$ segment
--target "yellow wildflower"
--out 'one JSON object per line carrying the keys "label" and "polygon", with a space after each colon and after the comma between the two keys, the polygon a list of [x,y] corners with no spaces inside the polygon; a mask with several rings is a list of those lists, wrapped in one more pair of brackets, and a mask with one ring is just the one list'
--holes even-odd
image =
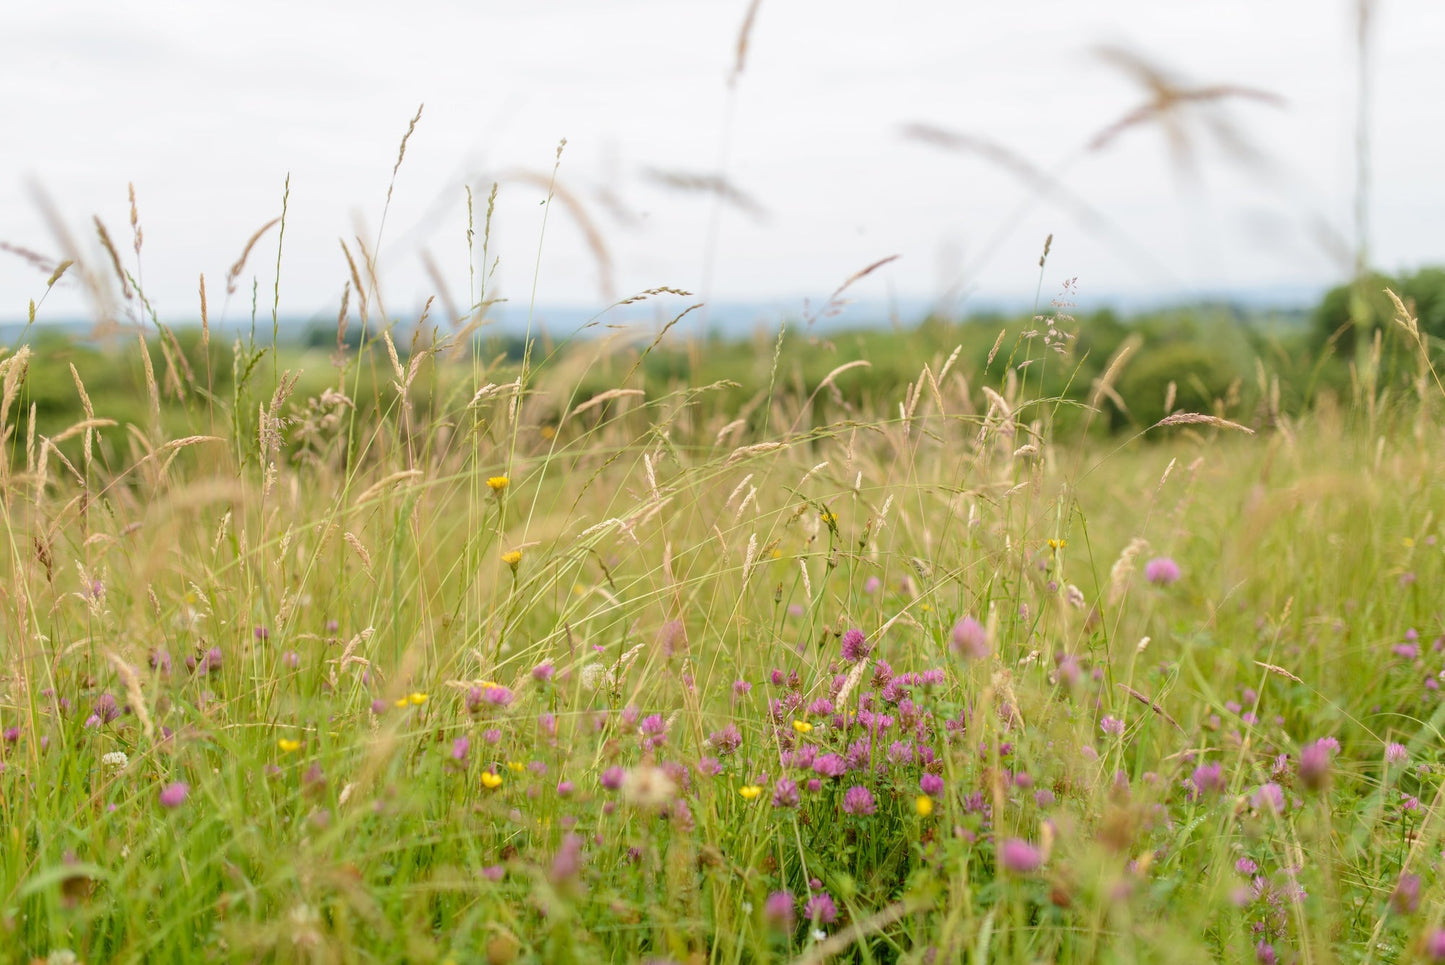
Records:
{"label": "yellow wildflower", "polygon": [[501,556],[502,561],[508,565],[515,574],[522,559],[523,554],[521,550],[517,549],[503,553]]}
{"label": "yellow wildflower", "polygon": [[503,782],[503,778],[499,775],[491,771],[484,771],[481,776],[481,781],[484,787],[491,789],[499,788]]}
{"label": "yellow wildflower", "polygon": [[302,745],[302,741],[288,738],[280,738],[277,743],[280,750],[286,753],[291,753],[300,749]]}
{"label": "yellow wildflower", "polygon": [[757,799],[762,794],[762,787],[754,785],[747,785],[739,788],[739,793],[745,800],[752,801]]}
{"label": "yellow wildflower", "polygon": [[804,720],[794,720],[792,725],[795,731],[800,734],[805,734],[810,733],[813,729],[813,724]]}
{"label": "yellow wildflower", "polygon": [[398,708],[405,708],[408,704],[408,699],[406,696],[402,696],[394,701],[394,705]]}
{"label": "yellow wildflower", "polygon": [[915,809],[918,816],[925,818],[932,814],[934,807],[934,803],[931,797],[927,795],[919,795],[915,801]]}
{"label": "yellow wildflower", "polygon": [[1047,541],[1049,548],[1055,550],[1059,550],[1065,548],[1067,544],[1066,539],[1052,538]]}
{"label": "yellow wildflower", "polygon": [[414,692],[408,696],[407,701],[413,705],[419,706],[427,702],[429,695],[423,692]]}
{"label": "yellow wildflower", "polygon": [[522,773],[525,769],[525,764],[520,761],[507,761],[506,767],[514,773]]}
{"label": "yellow wildflower", "polygon": [[510,485],[510,478],[504,475],[490,477],[487,480],[487,486],[495,493],[499,495]]}

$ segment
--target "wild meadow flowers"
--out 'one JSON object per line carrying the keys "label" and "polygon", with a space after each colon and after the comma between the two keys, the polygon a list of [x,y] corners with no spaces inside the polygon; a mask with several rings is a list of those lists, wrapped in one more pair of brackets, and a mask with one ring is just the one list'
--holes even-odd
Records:
{"label": "wild meadow flowers", "polygon": [[[152,355],[162,413],[185,434],[105,433],[87,458],[84,427],[69,435],[13,422],[4,639],[14,641],[0,686],[0,784],[11,833],[0,847],[0,934],[27,959],[64,944],[86,961],[376,958],[389,961],[790,961],[823,952],[858,961],[1215,960],[1445,960],[1439,726],[1445,626],[1428,590],[1442,579],[1440,460],[1385,408],[1371,432],[1303,421],[1233,439],[1207,421],[1123,448],[1052,432],[1066,413],[1029,394],[1039,366],[964,372],[969,354],[928,360],[903,409],[885,399],[835,410],[818,373],[777,371],[775,397],[657,382],[640,347],[627,361],[583,355],[452,364],[444,330],[407,358],[378,354],[382,383],[352,353],[304,398],[276,394],[300,361],[265,357],[164,375],[169,342]],[[316,413],[341,385],[371,409],[322,433]],[[185,409],[187,400],[241,398],[237,411]],[[253,381],[205,387],[203,372]]]}
{"label": "wild meadow flowers", "polygon": [[168,809],[175,809],[181,807],[187,799],[189,792],[189,785],[184,782],[174,782],[165,786],[159,793],[159,804]]}
{"label": "wild meadow flowers", "polygon": [[1179,580],[1182,572],[1178,564],[1170,557],[1156,557],[1148,561],[1145,566],[1145,577],[1148,582],[1162,586],[1167,586]]}

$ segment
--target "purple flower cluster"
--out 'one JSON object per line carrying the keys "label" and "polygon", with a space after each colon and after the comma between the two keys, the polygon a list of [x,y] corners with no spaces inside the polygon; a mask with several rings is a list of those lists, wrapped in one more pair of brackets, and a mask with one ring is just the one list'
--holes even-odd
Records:
{"label": "purple flower cluster", "polygon": [[966,659],[979,660],[987,658],[991,651],[986,628],[971,615],[958,621],[953,627],[951,636],[953,648],[958,655]]}
{"label": "purple flower cluster", "polygon": [[1181,576],[1181,570],[1177,562],[1170,557],[1163,556],[1150,559],[1145,566],[1145,578],[1151,583],[1161,586],[1168,586],[1179,580]]}
{"label": "purple flower cluster", "polygon": [[723,728],[710,734],[708,742],[712,748],[716,750],[719,755],[726,756],[735,752],[742,743],[742,734],[735,724],[729,724]]}
{"label": "purple flower cluster", "polygon": [[841,648],[843,658],[850,663],[855,663],[866,658],[871,650],[862,631],[857,629],[850,629],[842,636]]}
{"label": "purple flower cluster", "polygon": [[866,786],[856,785],[849,788],[844,795],[841,809],[847,814],[857,816],[870,816],[876,813],[876,804],[870,790]]}

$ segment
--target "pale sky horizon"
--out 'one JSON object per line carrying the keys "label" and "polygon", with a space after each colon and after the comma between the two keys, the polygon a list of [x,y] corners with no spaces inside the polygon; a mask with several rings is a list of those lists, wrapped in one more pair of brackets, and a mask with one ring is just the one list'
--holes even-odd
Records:
{"label": "pale sky horizon", "polygon": [[[1051,297],[1072,277],[1083,297],[1115,293],[1186,299],[1191,293],[1333,284],[1349,274],[1354,225],[1356,79],[1353,0],[1224,0],[1206,5],[1113,0],[1084,5],[1057,0],[996,4],[904,0],[895,4],[760,2],[743,73],[728,87],[747,0],[629,0],[503,4],[449,0],[331,3],[54,0],[0,11],[0,34],[11,40],[0,70],[7,145],[0,149],[0,241],[58,262],[66,250],[35,199],[45,193],[91,269],[110,273],[91,218],[98,215],[164,322],[182,324],[198,316],[197,277],[205,273],[212,317],[249,317],[252,279],[269,320],[279,233],[258,241],[236,294],[226,301],[225,276],[253,231],[280,213],[284,179],[291,181],[278,291],[282,316],[335,316],[348,274],[338,239],[375,238],[399,142],[419,103],[426,105],[397,176],[378,261],[389,315],[412,319],[437,286],[422,262],[427,252],[455,306],[477,297],[466,246],[466,186],[475,194],[477,279],[487,190],[501,180],[489,252],[500,261],[486,293],[536,302],[596,307],[645,289],[670,285],[715,301],[819,302],[858,269],[898,255],[851,290],[858,299],[931,299],[962,291],[989,298]],[[1369,229],[1371,263],[1389,272],[1445,261],[1445,180],[1440,177],[1445,85],[1445,5],[1435,0],[1382,0],[1374,6]],[[1084,145],[1148,98],[1140,82],[1098,53],[1111,46],[1166,69],[1185,86],[1235,85],[1277,95],[1279,103],[1242,95],[1183,110],[1194,172],[1176,166],[1159,124],[1138,124],[1094,152]],[[46,272],[10,251],[0,251],[0,319],[21,317],[45,292]],[[519,174],[547,175],[565,137],[556,183],[579,204],[609,254],[605,273],[574,211],[554,201],[542,237],[544,185]],[[84,287],[68,276],[40,307],[42,321],[92,317]],[[661,175],[704,177],[720,173],[752,206],[668,186]],[[976,139],[970,150],[950,150],[906,134],[909,124]],[[135,258],[126,185],[134,183],[144,244]],[[1023,164],[1058,182],[1048,197],[1018,173]],[[1218,135],[1227,128],[1255,153],[1243,164]],[[1041,279],[1038,258],[1047,234],[1055,240]]]}

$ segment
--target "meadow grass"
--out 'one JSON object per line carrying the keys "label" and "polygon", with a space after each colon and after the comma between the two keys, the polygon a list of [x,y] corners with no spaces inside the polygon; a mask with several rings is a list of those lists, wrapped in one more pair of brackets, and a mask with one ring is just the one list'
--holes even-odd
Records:
{"label": "meadow grass", "polygon": [[[1040,391],[1047,370],[1074,371],[1073,333],[1049,319],[973,364],[940,352],[896,398],[826,405],[857,368],[844,363],[804,393],[777,364],[791,332],[779,331],[763,378],[644,388],[642,368],[657,342],[620,334],[487,363],[464,331],[398,345],[391,331],[337,355],[312,395],[255,344],[236,342],[229,399],[176,351],[145,359],[146,417],[115,427],[73,379],[86,419],[48,437],[37,431],[23,346],[0,360],[4,519],[0,932],[16,958],[63,960],[548,961],[1401,961],[1445,957],[1440,884],[1442,671],[1440,399],[1425,339],[1413,391],[1377,382],[1365,357],[1348,405],[1322,398],[1311,414],[1179,412],[1129,439],[1078,431],[1093,418]],[[1092,399],[1104,409],[1112,367]]]}

